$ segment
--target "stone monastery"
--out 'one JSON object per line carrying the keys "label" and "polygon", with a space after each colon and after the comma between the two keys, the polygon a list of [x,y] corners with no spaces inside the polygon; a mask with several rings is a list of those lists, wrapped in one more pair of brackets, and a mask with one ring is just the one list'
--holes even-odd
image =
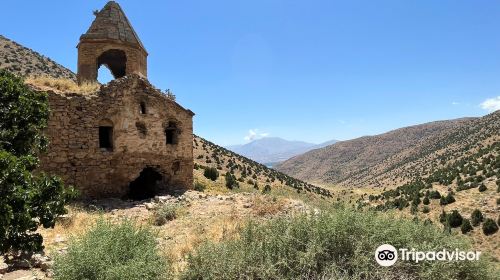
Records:
{"label": "stone monastery", "polygon": [[67,184],[74,185],[83,197],[91,198],[104,197],[126,197],[136,199],[141,199],[153,196],[157,193],[191,188],[193,181],[193,112],[184,108],[159,90],[152,86],[147,79],[147,52],[120,6],[115,1],[109,1],[102,10],[95,13],[95,19],[86,33],[81,36],[78,46],[78,83],[96,82],[99,66],[106,66],[116,79],[102,86],[98,92],[92,94],[60,93],[49,92],[49,101],[51,113],[46,134],[50,141],[48,151],[41,159],[41,168],[45,171],[61,176]]}

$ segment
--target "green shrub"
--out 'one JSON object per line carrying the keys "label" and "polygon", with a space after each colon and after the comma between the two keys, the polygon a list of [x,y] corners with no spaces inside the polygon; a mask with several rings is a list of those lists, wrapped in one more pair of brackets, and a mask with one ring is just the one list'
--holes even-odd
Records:
{"label": "green shrub", "polygon": [[491,264],[482,259],[476,262],[422,262],[417,264],[410,262],[398,262],[390,268],[378,266],[372,254],[379,245],[388,243],[398,248],[415,248],[426,251],[458,248],[468,251],[471,247],[466,238],[444,234],[437,227],[416,222],[377,215],[373,212],[366,212],[339,208],[331,210],[325,210],[317,215],[301,215],[290,218],[277,218],[262,224],[250,223],[242,229],[237,239],[227,239],[220,242],[209,242],[202,245],[188,257],[186,269],[181,279],[494,279],[495,275],[489,274]]}
{"label": "green shrub", "polygon": [[499,228],[493,219],[487,218],[484,222],[482,228],[484,234],[487,235],[491,235],[497,232]]}
{"label": "green shrub", "polygon": [[168,203],[160,206],[158,207],[160,208],[155,209],[153,216],[154,222],[155,225],[160,226],[165,224],[169,221],[173,220],[177,218],[179,206],[175,204]]}
{"label": "green shrub", "polygon": [[108,221],[99,220],[96,225],[85,234],[79,238],[71,240],[68,246],[67,253],[56,256],[54,266],[54,279],[59,280],[98,279],[166,279],[170,278],[169,262],[160,254],[156,244],[156,236],[149,228],[137,226],[130,222],[125,221],[115,225]]}
{"label": "green shrub", "polygon": [[65,187],[61,179],[41,173],[35,173],[39,163],[38,156],[43,153],[47,145],[47,140],[43,135],[42,130],[46,127],[49,114],[47,93],[35,92],[25,86],[23,80],[3,70],[0,70],[0,227],[0,255],[7,252],[16,254],[20,251],[27,252],[36,252],[43,249],[43,237],[35,231],[41,226],[48,228],[54,226],[56,217],[66,213],[65,204],[74,197],[75,193],[71,187]]}
{"label": "green shrub", "polygon": [[483,192],[487,190],[487,187],[483,184],[481,184],[478,189],[480,191],[478,192]]}
{"label": "green shrub", "polygon": [[204,176],[209,179],[213,181],[216,181],[219,175],[219,174],[216,168],[210,167],[206,167],[204,171]]}
{"label": "green shrub", "polygon": [[239,184],[235,177],[235,176],[228,172],[225,176],[225,184],[228,189],[239,188]]}
{"label": "green shrub", "polygon": [[437,191],[431,191],[429,194],[429,198],[434,199],[440,199],[441,197],[441,193],[440,195],[439,191],[435,190]]}
{"label": "green shrub", "polygon": [[461,227],[461,231],[464,235],[465,234],[473,230],[473,228],[469,220],[467,219],[463,219]]}
{"label": "green shrub", "polygon": [[427,196],[425,196],[423,200],[423,204],[425,205],[429,205],[430,203],[429,197]]}
{"label": "green shrub", "polygon": [[456,201],[454,197],[451,193],[447,193],[449,194],[445,197],[443,195],[440,199],[440,205],[445,205],[453,203]]}
{"label": "green shrub", "polygon": [[461,226],[463,219],[459,212],[457,210],[453,210],[448,216],[447,214],[447,221],[449,226],[453,228],[455,228]]}
{"label": "green shrub", "polygon": [[271,191],[271,186],[268,184],[266,184],[263,189],[262,192],[264,194],[270,193]]}
{"label": "green shrub", "polygon": [[478,226],[484,219],[484,218],[480,210],[478,209],[476,209],[472,212],[471,217],[471,224],[474,226]]}
{"label": "green shrub", "polygon": [[195,191],[204,192],[204,191],[206,188],[206,187],[203,183],[196,181],[194,184],[193,188]]}
{"label": "green shrub", "polygon": [[430,212],[430,208],[428,206],[424,206],[422,210],[423,213],[429,213]]}

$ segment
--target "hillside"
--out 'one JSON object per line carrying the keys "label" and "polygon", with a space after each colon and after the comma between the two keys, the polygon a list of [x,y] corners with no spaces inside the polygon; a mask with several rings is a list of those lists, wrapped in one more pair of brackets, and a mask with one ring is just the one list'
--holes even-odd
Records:
{"label": "hillside", "polygon": [[243,188],[263,191],[266,185],[270,186],[270,192],[276,192],[291,191],[299,193],[307,193],[320,195],[326,197],[331,197],[330,192],[326,189],[315,186],[296,179],[244,157],[195,135],[194,142],[194,154],[195,168],[194,172],[195,180],[199,182],[203,182],[207,185],[213,185],[214,182],[211,182],[203,175],[206,168],[213,168],[217,169],[219,176],[215,183],[221,190],[226,190],[226,180],[223,176],[228,173],[232,174],[238,183]]}
{"label": "hillside", "polygon": [[0,69],[5,69],[15,74],[22,76],[49,76],[55,78],[62,78],[76,80],[76,76],[72,71],[31,49],[25,47],[1,35],[0,36]]}
{"label": "hillside", "polygon": [[396,186],[408,182],[417,177],[427,177],[439,168],[474,154],[479,148],[488,146],[492,143],[500,141],[500,110],[480,118],[468,118],[428,123],[399,129],[375,136],[370,136],[342,142],[295,157],[277,166],[277,170],[306,181],[328,184],[357,187],[384,186]]}
{"label": "hillside", "polygon": [[226,148],[236,153],[244,156],[260,163],[264,164],[281,162],[314,149],[321,148],[332,144],[336,142],[336,140],[329,141],[321,144],[316,144],[300,141],[293,141],[287,140],[277,137],[267,137],[258,139],[243,145],[228,146]]}

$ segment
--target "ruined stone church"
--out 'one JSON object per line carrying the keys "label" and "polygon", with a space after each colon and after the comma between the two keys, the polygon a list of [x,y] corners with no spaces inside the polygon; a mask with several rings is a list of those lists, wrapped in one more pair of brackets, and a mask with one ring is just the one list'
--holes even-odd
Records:
{"label": "ruined stone church", "polygon": [[103,9],[95,13],[95,19],[86,33],[81,36],[78,46],[78,69],[77,78],[79,83],[96,82],[99,67],[104,66],[108,68],[115,79],[100,88],[98,92],[92,94],[60,93],[49,92],[50,117],[46,133],[50,142],[47,153],[41,157],[42,170],[61,176],[67,184],[75,186],[83,197],[95,198],[104,197],[127,197],[135,199],[147,198],[161,192],[191,188],[193,179],[193,112],[184,108],[150,84],[147,78],[147,52],[118,3],[110,0]]}

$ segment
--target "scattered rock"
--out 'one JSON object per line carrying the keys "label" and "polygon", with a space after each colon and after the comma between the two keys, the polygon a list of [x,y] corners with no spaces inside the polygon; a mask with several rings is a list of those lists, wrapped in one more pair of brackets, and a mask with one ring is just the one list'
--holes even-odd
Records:
{"label": "scattered rock", "polygon": [[152,202],[146,202],[148,203],[144,203],[145,208],[148,210],[153,210],[155,208],[155,204]]}

